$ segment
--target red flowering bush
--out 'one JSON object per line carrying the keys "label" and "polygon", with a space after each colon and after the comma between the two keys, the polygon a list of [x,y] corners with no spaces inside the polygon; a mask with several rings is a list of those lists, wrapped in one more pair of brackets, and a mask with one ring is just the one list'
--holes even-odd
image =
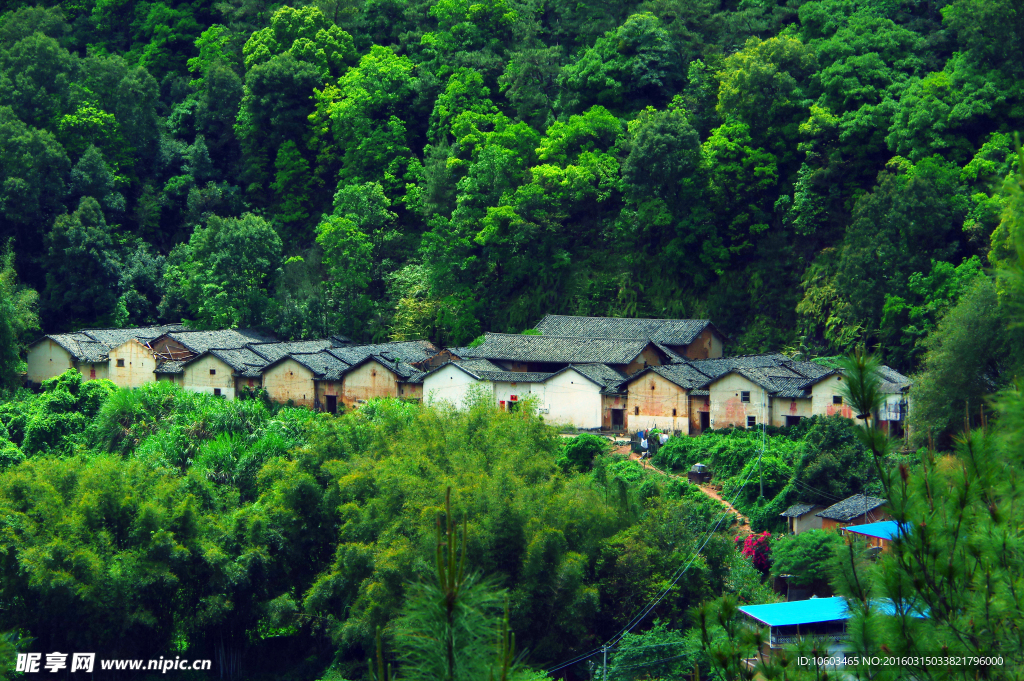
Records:
{"label": "red flowering bush", "polygon": [[771,567],[771,547],[770,543],[771,533],[767,531],[757,534],[748,534],[745,539],[737,536],[735,540],[738,545],[742,540],[741,554],[752,559],[753,566],[766,575]]}

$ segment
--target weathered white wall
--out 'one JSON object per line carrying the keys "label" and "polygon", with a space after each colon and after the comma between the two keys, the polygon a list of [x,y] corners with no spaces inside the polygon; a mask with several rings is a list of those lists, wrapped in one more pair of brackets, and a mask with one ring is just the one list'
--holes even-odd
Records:
{"label": "weathered white wall", "polygon": [[787,398],[771,397],[771,403],[772,425],[781,427],[786,425],[786,416],[810,417],[813,413],[812,408],[812,400],[808,398]]}
{"label": "weathered white wall", "polygon": [[344,375],[340,400],[347,409],[357,408],[361,404],[370,399],[381,397],[398,397],[397,375],[376,361],[370,360]]}
{"label": "weathered white wall", "polygon": [[599,386],[574,370],[569,369],[550,378],[543,384],[543,406],[547,409],[545,420],[554,424],[569,424],[581,429],[599,429],[602,425],[602,397]]}
{"label": "weathered white wall", "polygon": [[839,404],[833,404],[833,397],[841,394],[840,389],[843,379],[842,375],[834,375],[826,378],[813,385],[811,389],[812,395],[812,414],[817,415],[840,415],[844,417],[853,419],[855,415],[850,406],[845,403]]}
{"label": "weathered white wall", "polygon": [[544,384],[540,383],[516,382],[511,382],[495,381],[493,384],[495,404],[499,405],[504,401],[506,410],[511,400],[511,396],[516,395],[519,402],[523,402],[528,397],[535,397],[540,407],[545,409],[544,388]]}
{"label": "weathered white wall", "polygon": [[629,431],[646,430],[656,428],[668,432],[680,431],[684,434],[689,434],[690,428],[688,417],[688,391],[655,373],[650,372],[628,383]]}
{"label": "weathered white wall", "polygon": [[297,405],[314,407],[315,391],[313,372],[292,359],[285,359],[263,373],[263,387],[267,392],[270,399],[278,402],[285,403],[291,400]]}
{"label": "weathered white wall", "polygon": [[811,511],[797,518],[791,518],[792,522],[793,533],[798,534],[813,529],[822,529],[822,518],[815,515],[826,507],[822,506],[815,506]]}
{"label": "weathered white wall", "polygon": [[448,365],[425,377],[423,384],[423,394],[428,403],[447,402],[457,407],[463,407],[470,387],[480,382],[462,370],[452,365]]}
{"label": "weathered white wall", "polygon": [[[134,338],[110,350],[108,356],[107,377],[120,387],[136,388],[146,383],[152,383],[156,381],[156,376],[154,372],[156,365],[156,360],[151,351]],[[119,359],[123,361],[124,366],[117,366]]]}
{"label": "weathered white wall", "polygon": [[[764,389],[741,375],[733,373],[725,376],[711,384],[709,388],[711,407],[710,414],[711,428],[720,429],[731,426],[747,428],[747,416],[756,416],[758,426],[770,419],[769,396]],[[741,399],[741,391],[750,391],[750,403],[744,403]]]}
{"label": "weathered white wall", "polygon": [[[46,338],[31,347],[27,354],[27,379],[33,383],[38,384],[47,379],[59,375],[68,369],[75,367],[70,354],[54,341]],[[86,370],[85,378],[89,377],[88,370]]]}
{"label": "weathered white wall", "polygon": [[[220,389],[222,398],[233,400],[235,396],[235,387],[232,367],[210,354],[185,366],[183,376],[183,388],[190,391],[211,394],[215,394],[215,389]],[[211,375],[209,370],[214,370],[215,374]]]}

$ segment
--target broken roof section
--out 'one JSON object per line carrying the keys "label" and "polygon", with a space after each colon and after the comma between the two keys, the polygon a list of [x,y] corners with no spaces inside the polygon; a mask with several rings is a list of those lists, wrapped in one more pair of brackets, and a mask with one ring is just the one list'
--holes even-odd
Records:
{"label": "broken roof section", "polygon": [[722,336],[708,319],[660,319],[589,317],[556,315],[546,315],[535,328],[544,335],[578,338],[611,338],[651,340],[655,342],[670,345],[690,345],[708,326]]}
{"label": "broken roof section", "polygon": [[46,335],[35,341],[32,346],[46,339],[52,340],[69,353],[75,361],[98,362],[106,360],[111,349],[133,339],[146,343],[168,332],[184,330],[182,324],[167,324],[165,325],[118,329],[86,329],[72,333]]}

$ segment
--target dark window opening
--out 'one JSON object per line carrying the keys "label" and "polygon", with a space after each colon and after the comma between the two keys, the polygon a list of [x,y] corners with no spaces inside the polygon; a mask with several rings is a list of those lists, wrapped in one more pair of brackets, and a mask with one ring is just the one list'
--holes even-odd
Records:
{"label": "dark window opening", "polygon": [[634,408],[634,415],[639,415],[639,407],[637,406],[635,407]]}
{"label": "dark window opening", "polygon": [[741,402],[748,403],[750,402],[750,392],[748,391],[741,391],[740,395],[741,397]]}
{"label": "dark window opening", "polygon": [[799,424],[801,417],[799,416],[793,416],[787,415],[785,418],[785,426],[795,426]]}
{"label": "dark window opening", "polygon": [[332,395],[328,395],[326,398],[326,411],[332,414],[337,414],[337,396]]}
{"label": "dark window opening", "polygon": [[116,366],[119,367],[124,367],[125,365],[125,360],[123,359],[117,359],[116,362]]}
{"label": "dark window opening", "polygon": [[214,369],[210,369],[209,372],[210,375],[216,375],[216,370]]}
{"label": "dark window opening", "polygon": [[222,394],[221,389],[219,388],[214,388],[214,396],[221,396]]}
{"label": "dark window opening", "polygon": [[678,409],[674,408],[672,410],[672,415],[673,417],[677,416],[677,410]]}
{"label": "dark window opening", "polygon": [[756,422],[756,417],[754,416],[748,416],[747,419],[747,427],[749,428],[756,427],[757,423]]}
{"label": "dark window opening", "polygon": [[843,400],[842,396],[838,395],[833,395],[832,402],[837,405],[842,404]]}

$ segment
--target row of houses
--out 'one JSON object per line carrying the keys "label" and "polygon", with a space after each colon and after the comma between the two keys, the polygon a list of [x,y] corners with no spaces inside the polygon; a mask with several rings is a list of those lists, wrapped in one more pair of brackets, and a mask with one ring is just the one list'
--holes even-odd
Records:
{"label": "row of houses", "polygon": [[[27,380],[34,385],[74,367],[88,379],[106,378],[123,387],[138,387],[148,382],[171,381],[185,388],[233,399],[241,390],[263,388],[272,399],[334,412],[382,396],[461,404],[473,389],[491,395],[496,405],[509,410],[529,399],[553,422],[588,430],[633,431],[655,427],[678,434],[698,434],[707,428],[785,426],[815,414],[853,415],[840,396],[841,373],[812,362],[797,361],[780,354],[723,357],[726,338],[707,320],[629,319],[548,315],[536,326],[537,335],[488,333],[477,347],[438,348],[427,341],[357,344],[342,336],[314,340],[280,341],[261,333],[242,329],[193,331],[176,324],[132,329],[93,329],[45,336],[29,346]],[[909,379],[885,367],[883,389],[889,397],[878,421],[894,435],[902,435]]]}

